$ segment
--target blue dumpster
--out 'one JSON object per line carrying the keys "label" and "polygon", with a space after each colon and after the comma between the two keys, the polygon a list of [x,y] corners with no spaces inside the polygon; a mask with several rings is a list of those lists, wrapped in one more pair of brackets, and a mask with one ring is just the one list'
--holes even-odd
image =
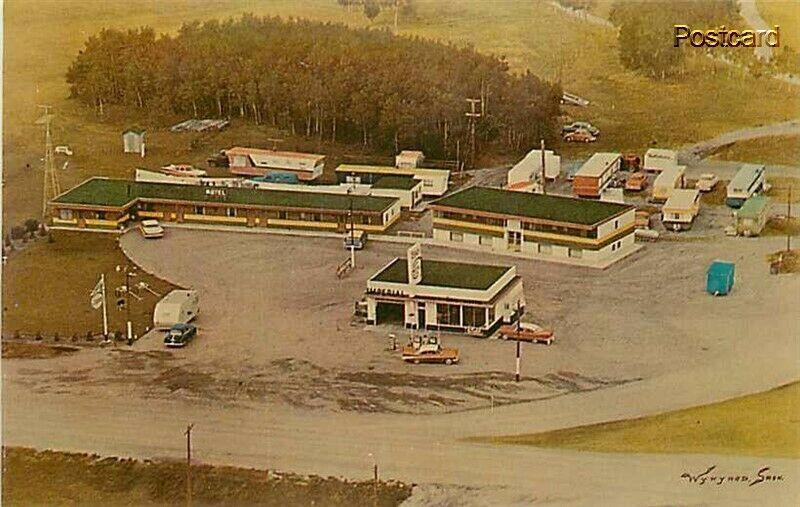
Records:
{"label": "blue dumpster", "polygon": [[709,294],[715,295],[726,295],[731,291],[734,284],[735,276],[735,265],[731,262],[717,260],[712,262],[707,272],[707,282],[706,289]]}

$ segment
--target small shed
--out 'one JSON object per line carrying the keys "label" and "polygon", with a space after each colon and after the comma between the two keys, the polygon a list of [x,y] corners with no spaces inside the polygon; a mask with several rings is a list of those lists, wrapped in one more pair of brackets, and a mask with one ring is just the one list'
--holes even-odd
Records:
{"label": "small shed", "polygon": [[411,150],[403,150],[395,157],[396,167],[401,168],[418,168],[423,162],[425,157],[423,151]]}
{"label": "small shed", "polygon": [[769,202],[768,198],[762,195],[756,195],[746,200],[744,205],[736,212],[735,225],[737,235],[750,236],[758,236],[764,228],[768,219]]}
{"label": "small shed", "polygon": [[706,289],[708,293],[716,296],[729,294],[733,287],[735,279],[735,267],[734,263],[726,261],[715,260],[709,267],[707,273],[707,280]]}
{"label": "small shed", "polygon": [[124,153],[133,153],[140,154],[143,158],[145,155],[145,137],[146,131],[138,128],[132,128],[124,131],[122,135]]}

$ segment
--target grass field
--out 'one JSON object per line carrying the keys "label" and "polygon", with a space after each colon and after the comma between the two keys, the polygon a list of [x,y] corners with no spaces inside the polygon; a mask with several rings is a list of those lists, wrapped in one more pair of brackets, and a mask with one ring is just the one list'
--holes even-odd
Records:
{"label": "grass field", "polygon": [[[9,506],[62,505],[107,506],[111,505],[168,506],[186,505],[186,471],[184,462],[157,462],[48,451],[38,452],[30,448],[3,448],[3,468],[2,503]],[[411,486],[396,482],[378,482],[377,495],[374,481],[348,481],[336,478],[309,477],[258,470],[197,464],[192,467],[192,500],[195,505],[302,506],[397,506],[411,494]]]}
{"label": "grass field", "polygon": [[800,162],[800,136],[777,136],[737,142],[715,154],[713,158],[724,160],[742,161],[759,163],[797,166]]}
{"label": "grass field", "polygon": [[781,26],[781,43],[786,44],[796,50],[800,50],[800,3],[793,0],[757,0],[756,2],[761,15],[767,23]]}
{"label": "grass field", "polygon": [[475,439],[486,442],[560,448],[592,452],[716,454],[800,458],[800,419],[796,416],[800,411],[800,383],[794,383],[770,391],[703,406],[647,417],[572,428],[535,434]]}
{"label": "grass field", "polygon": [[[55,242],[48,243],[43,239],[29,245],[23,250],[12,252],[4,269],[3,298],[3,333],[8,336],[17,332],[32,334],[39,332],[48,335],[58,332],[64,338],[77,334],[82,337],[89,331],[97,333],[102,332],[102,315],[100,310],[91,309],[88,296],[102,273],[106,275],[109,312],[109,330],[124,332],[126,312],[117,310],[114,288],[124,284],[124,276],[115,271],[116,266],[125,264],[126,258],[117,245],[115,236],[110,234],[68,233],[54,233]],[[152,326],[152,311],[159,298],[143,291],[143,301],[132,300],[131,315],[136,333],[141,335],[147,326]],[[144,281],[161,295],[175,287],[140,271],[133,283]]]}

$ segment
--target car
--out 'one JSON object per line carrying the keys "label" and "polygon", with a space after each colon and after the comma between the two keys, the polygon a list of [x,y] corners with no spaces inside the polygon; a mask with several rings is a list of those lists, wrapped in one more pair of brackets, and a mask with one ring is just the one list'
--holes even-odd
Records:
{"label": "car", "polygon": [[702,192],[708,192],[712,191],[719,181],[719,178],[715,174],[711,173],[705,173],[700,175],[700,178],[696,182],[694,188]]}
{"label": "car", "polygon": [[181,348],[186,346],[197,334],[197,328],[192,324],[179,323],[174,325],[165,333],[164,342],[165,346],[171,348]]}
{"label": "car", "polygon": [[505,340],[527,341],[537,343],[543,343],[549,345],[555,340],[554,334],[552,330],[545,329],[535,323],[522,322],[520,323],[502,325],[499,330],[500,337]]}
{"label": "car", "polygon": [[68,146],[64,145],[60,145],[55,147],[55,153],[57,154],[61,154],[69,156],[73,156],[73,152],[72,149]]}
{"label": "car", "polygon": [[588,122],[579,121],[575,121],[562,127],[562,134],[572,133],[580,130],[584,130],[588,131],[591,135],[597,137],[600,133],[599,129]]}
{"label": "car", "polygon": [[595,142],[597,138],[589,131],[584,129],[580,129],[575,131],[565,134],[563,138],[566,142],[583,142],[587,143],[591,142]]}
{"label": "car", "polygon": [[151,219],[142,220],[139,226],[140,231],[144,238],[151,239],[163,238],[165,232],[163,228],[157,220]]}
{"label": "car", "polygon": [[628,191],[640,191],[644,190],[647,186],[647,177],[646,173],[642,172],[635,172],[626,179],[624,189]]}

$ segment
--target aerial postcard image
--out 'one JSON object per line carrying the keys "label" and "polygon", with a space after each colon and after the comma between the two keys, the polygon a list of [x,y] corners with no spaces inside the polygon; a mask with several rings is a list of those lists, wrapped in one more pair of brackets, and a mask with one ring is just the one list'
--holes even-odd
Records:
{"label": "aerial postcard image", "polygon": [[800,1],[779,0],[2,0],[2,468],[2,506],[320,506],[365,507],[598,506],[800,506]]}

